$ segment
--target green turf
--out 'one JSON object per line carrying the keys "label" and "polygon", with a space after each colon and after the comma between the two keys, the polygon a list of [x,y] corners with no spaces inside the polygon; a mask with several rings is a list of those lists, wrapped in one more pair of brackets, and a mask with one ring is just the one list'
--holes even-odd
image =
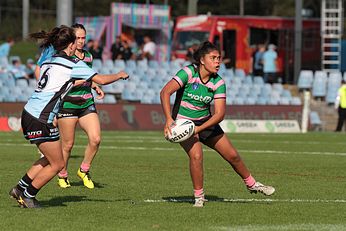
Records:
{"label": "green turf", "polygon": [[96,183],[96,188],[92,190],[85,188],[77,178],[76,171],[82,159],[86,137],[79,131],[69,166],[69,170],[72,187],[64,190],[57,187],[55,178],[37,196],[44,209],[21,209],[8,195],[9,190],[25,172],[38,155],[35,147],[27,143],[20,133],[0,133],[0,156],[1,160],[0,177],[0,230],[41,230],[259,230],[263,231],[290,230],[346,230],[346,198],[345,194],[346,184],[346,135],[341,133],[277,134],[231,134],[230,138],[241,154],[247,165],[257,180],[276,187],[276,193],[270,197],[248,193],[241,180],[222,158],[209,149],[205,149],[205,186],[206,196],[209,200],[203,208],[193,208],[191,203],[192,189],[188,168],[188,160],[185,154],[177,144],[171,144],[164,140],[161,132],[103,132],[103,138],[100,150],[91,170],[93,179]]}

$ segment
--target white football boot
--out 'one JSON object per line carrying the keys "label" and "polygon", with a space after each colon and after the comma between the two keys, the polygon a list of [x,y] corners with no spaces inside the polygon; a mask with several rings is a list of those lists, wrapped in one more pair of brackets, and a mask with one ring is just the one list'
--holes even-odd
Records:
{"label": "white football boot", "polygon": [[251,193],[255,193],[259,192],[267,196],[268,196],[272,195],[275,191],[275,188],[271,186],[267,186],[262,184],[263,183],[257,182],[253,186],[248,188],[248,189],[250,192]]}
{"label": "white football boot", "polygon": [[193,206],[194,207],[203,207],[204,206],[204,202],[205,202],[208,200],[203,197],[197,197],[195,198],[195,202]]}

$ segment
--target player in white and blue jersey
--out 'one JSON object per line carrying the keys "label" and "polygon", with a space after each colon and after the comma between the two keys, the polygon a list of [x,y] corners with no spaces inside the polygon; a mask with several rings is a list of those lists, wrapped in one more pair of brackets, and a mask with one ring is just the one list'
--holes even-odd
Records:
{"label": "player in white and blue jersey", "polygon": [[30,34],[33,39],[43,39],[43,44],[52,44],[57,53],[42,63],[40,72],[40,76],[37,88],[25,106],[22,115],[22,126],[24,137],[36,145],[45,156],[35,162],[14,188],[12,188],[9,194],[16,199],[20,206],[26,208],[36,208],[41,207],[36,199],[36,195],[42,187],[48,183],[64,166],[61,144],[59,140],[59,130],[53,123],[54,118],[58,112],[60,104],[64,97],[73,86],[85,83],[87,81],[93,81],[99,84],[108,84],[116,81],[120,79],[127,79],[128,75],[124,72],[120,72],[116,74],[103,75],[99,75],[89,67],[82,61],[71,57],[74,53],[76,49],[76,37],[73,29],[66,26],[55,27],[51,32],[42,32]]}

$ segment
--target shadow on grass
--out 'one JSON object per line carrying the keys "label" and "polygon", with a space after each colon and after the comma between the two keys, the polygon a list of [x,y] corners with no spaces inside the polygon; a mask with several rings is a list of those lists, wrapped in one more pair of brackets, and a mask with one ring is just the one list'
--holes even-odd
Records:
{"label": "shadow on grass", "polygon": [[[68,206],[64,203],[79,202],[114,202],[114,200],[108,200],[96,199],[90,199],[86,197],[88,196],[63,196],[59,197],[55,197],[49,200],[41,201],[39,201],[40,205],[43,207],[56,207],[61,206],[63,207]],[[119,200],[115,200],[116,201],[129,201],[129,199],[121,199]]]}
{"label": "shadow on grass", "polygon": [[[270,199],[254,199],[256,198],[250,199],[252,198],[246,199],[232,199],[224,198],[213,195],[208,195],[205,197],[208,202],[213,202],[232,203],[266,203],[271,202]],[[191,196],[179,196],[177,197],[162,197],[162,202],[182,203],[187,203],[191,204],[194,203],[194,198]]]}
{"label": "shadow on grass", "polygon": [[[98,183],[94,181],[93,181],[95,189],[96,188],[103,188],[107,185],[104,184]],[[82,181],[77,181],[79,182],[71,182],[71,186],[81,186],[85,187]]]}

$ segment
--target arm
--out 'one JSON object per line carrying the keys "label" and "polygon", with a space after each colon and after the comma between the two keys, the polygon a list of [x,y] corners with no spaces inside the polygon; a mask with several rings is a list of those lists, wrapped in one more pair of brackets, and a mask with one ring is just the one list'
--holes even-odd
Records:
{"label": "arm", "polygon": [[112,83],[120,79],[126,80],[129,76],[126,72],[122,71],[121,71],[116,74],[107,74],[103,75],[97,74],[96,75],[92,77],[92,81],[96,83],[101,85],[105,85],[111,83]]}
{"label": "arm", "polygon": [[36,79],[37,81],[40,77],[40,66],[38,65],[36,65],[34,73]]}
{"label": "arm", "polygon": [[337,96],[335,100],[334,107],[336,109],[338,109],[340,105],[340,93],[339,90]]}
{"label": "arm", "polygon": [[211,118],[200,126],[196,126],[195,129],[195,134],[196,134],[207,128],[211,126],[213,126],[219,123],[223,120],[225,115],[226,101],[224,98],[218,98],[220,99],[215,99],[214,104],[214,111],[215,111]]}
{"label": "arm", "polygon": [[164,134],[167,135],[171,133],[170,128],[170,127],[174,121],[172,117],[171,116],[170,109],[171,111],[170,104],[170,96],[180,88],[180,85],[174,80],[170,80],[163,88],[160,93],[161,107],[162,105],[163,112],[166,120],[164,128]]}
{"label": "arm", "polygon": [[94,82],[92,82],[92,89],[94,89],[98,95],[96,98],[100,100],[101,99],[103,99],[105,95],[102,89]]}

